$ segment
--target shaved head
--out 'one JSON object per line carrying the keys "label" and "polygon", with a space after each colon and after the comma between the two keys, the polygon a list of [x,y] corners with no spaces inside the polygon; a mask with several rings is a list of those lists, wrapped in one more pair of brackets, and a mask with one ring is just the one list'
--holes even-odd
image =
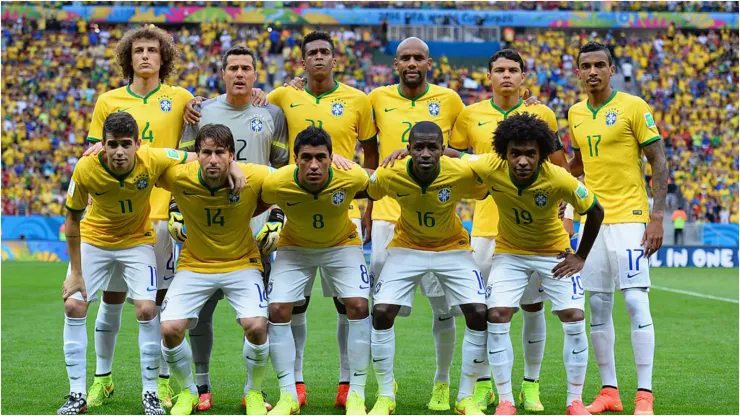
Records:
{"label": "shaved head", "polygon": [[429,48],[427,44],[422,40],[416,37],[409,37],[404,40],[398,45],[397,50],[396,57],[400,56],[403,50],[412,48],[415,49],[420,49],[424,51],[426,57],[429,57]]}
{"label": "shaved head", "polygon": [[394,59],[394,65],[399,76],[402,85],[409,89],[423,88],[425,84],[427,75],[432,66],[432,61],[429,55],[429,46],[419,38],[411,37],[402,41],[397,48],[396,56]]}

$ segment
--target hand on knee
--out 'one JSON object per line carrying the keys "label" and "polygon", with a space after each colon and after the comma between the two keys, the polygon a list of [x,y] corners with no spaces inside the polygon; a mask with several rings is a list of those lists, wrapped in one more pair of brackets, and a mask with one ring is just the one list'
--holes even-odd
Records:
{"label": "hand on knee", "polygon": [[83,301],[70,298],[65,301],[65,315],[70,318],[84,318],[86,315],[88,307],[88,303]]}
{"label": "hand on knee", "polygon": [[269,306],[269,318],[271,322],[276,323],[286,323],[290,322],[292,313],[294,313],[293,304],[289,303],[271,303]]}

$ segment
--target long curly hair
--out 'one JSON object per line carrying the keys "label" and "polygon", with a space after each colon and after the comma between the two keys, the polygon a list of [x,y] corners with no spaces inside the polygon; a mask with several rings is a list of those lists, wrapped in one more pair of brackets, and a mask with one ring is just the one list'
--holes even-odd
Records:
{"label": "long curly hair", "polygon": [[539,158],[538,165],[544,163],[550,155],[556,151],[556,140],[554,132],[550,129],[547,123],[538,117],[529,113],[520,113],[507,118],[498,125],[494,133],[493,144],[494,150],[502,159],[506,160],[509,142],[518,142],[533,141],[537,142],[539,149]]}
{"label": "long curly hair", "polygon": [[160,82],[166,80],[175,71],[175,60],[180,56],[180,52],[175,43],[173,38],[164,30],[152,25],[145,25],[145,26],[126,32],[116,47],[116,54],[118,64],[121,68],[122,75],[129,83],[133,81],[134,74],[134,70],[132,62],[132,47],[135,40],[144,39],[158,40],[160,45],[161,65],[159,72]]}

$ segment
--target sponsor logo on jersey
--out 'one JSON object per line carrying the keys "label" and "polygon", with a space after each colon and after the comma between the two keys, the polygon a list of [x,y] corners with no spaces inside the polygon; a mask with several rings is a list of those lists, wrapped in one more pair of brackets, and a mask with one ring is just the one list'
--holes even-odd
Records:
{"label": "sponsor logo on jersey", "polygon": [[441,106],[438,100],[430,100],[428,107],[429,114],[435,117],[439,115],[441,111]]}
{"label": "sponsor logo on jersey", "polygon": [[143,190],[148,188],[149,184],[149,179],[147,174],[143,174],[138,176],[135,180],[135,184],[137,189],[139,190]]}
{"label": "sponsor logo on jersey", "polygon": [[339,206],[344,203],[345,199],[345,194],[344,190],[339,190],[332,193],[332,202],[335,206]]}
{"label": "sponsor logo on jersey", "polygon": [[439,202],[444,203],[449,201],[451,197],[451,189],[448,187],[442,187],[438,192],[438,198]]}
{"label": "sponsor logo on jersey", "polygon": [[617,120],[617,112],[613,110],[609,110],[605,115],[606,125],[610,127],[616,124]]}
{"label": "sponsor logo on jersey", "polygon": [[160,109],[162,112],[167,113],[171,112],[173,107],[171,98],[167,96],[163,96],[159,98]]}
{"label": "sponsor logo on jersey", "polygon": [[250,129],[254,132],[262,132],[264,123],[262,119],[259,117],[254,117],[250,122]]}
{"label": "sponsor logo on jersey", "polygon": [[333,116],[338,117],[342,116],[346,105],[346,101],[339,99],[337,99],[331,102],[331,112]]}
{"label": "sponsor logo on jersey", "polygon": [[542,208],[548,205],[548,197],[547,195],[544,191],[540,190],[536,190],[534,194],[535,204],[537,207]]}

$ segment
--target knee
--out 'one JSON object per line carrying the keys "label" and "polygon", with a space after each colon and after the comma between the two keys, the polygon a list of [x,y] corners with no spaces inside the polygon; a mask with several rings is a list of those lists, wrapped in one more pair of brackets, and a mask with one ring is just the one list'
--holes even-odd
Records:
{"label": "knee", "polygon": [[310,301],[310,296],[305,296],[305,301],[302,305],[298,306],[293,306],[292,309],[292,314],[301,314],[306,312]]}
{"label": "knee", "polygon": [[266,338],[267,330],[267,319],[263,318],[240,318],[240,323],[244,330],[246,338],[252,343],[263,344]]}
{"label": "knee", "polygon": [[187,324],[187,320],[177,320],[175,321],[166,321],[161,323],[161,331],[163,340],[165,345],[169,348],[174,348],[182,342],[184,338],[184,334]]}
{"label": "knee", "polygon": [[580,309],[572,308],[569,309],[565,309],[557,312],[558,317],[560,318],[561,322],[575,322],[584,320],[584,311]]}
{"label": "knee", "polygon": [[513,315],[516,311],[516,308],[492,308],[487,310],[487,314],[488,322],[495,323],[506,323],[510,322]]}
{"label": "knee", "polygon": [[348,299],[343,299],[344,303],[340,302],[338,298],[334,296],[333,300],[337,313],[341,314],[342,315],[347,315],[347,311],[348,307],[346,304],[347,304]]}
{"label": "knee", "polygon": [[538,312],[544,308],[544,304],[542,302],[538,303],[525,305],[520,305],[522,310],[528,312]]}
{"label": "knee", "polygon": [[156,317],[156,307],[154,302],[150,301],[136,301],[135,306],[137,319],[140,321],[150,321]]}
{"label": "knee", "polygon": [[363,319],[369,316],[369,311],[368,300],[364,298],[347,298],[343,299],[346,310],[346,314],[349,319],[354,320]]}
{"label": "knee", "polygon": [[486,320],[486,305],[484,304],[477,303],[473,304],[461,305],[461,308],[465,316],[466,322],[466,326],[471,329],[478,331],[482,331],[486,330],[487,325]]}
{"label": "knee", "polygon": [[375,304],[373,310],[373,329],[379,330],[390,329],[393,325],[396,316],[400,308],[396,305],[386,304]]}
{"label": "knee", "polygon": [[269,311],[270,321],[274,323],[286,323],[290,321],[291,315],[294,311],[293,305],[289,303],[270,303],[269,307]]}
{"label": "knee", "polygon": [[86,315],[89,303],[75,299],[69,298],[65,302],[65,315],[70,318],[84,318]]}

